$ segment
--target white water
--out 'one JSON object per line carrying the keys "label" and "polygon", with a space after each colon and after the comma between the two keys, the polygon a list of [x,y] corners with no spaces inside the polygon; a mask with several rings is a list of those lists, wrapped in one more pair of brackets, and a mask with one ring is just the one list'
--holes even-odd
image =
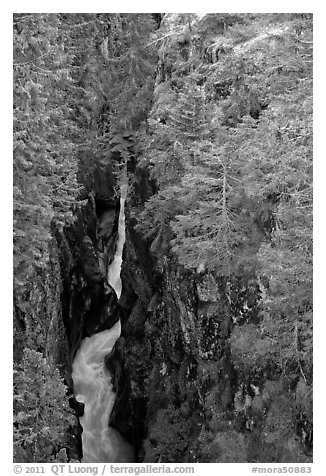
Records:
{"label": "white water", "polygon": [[122,185],[120,188],[121,192],[120,205],[119,221],[118,228],[118,237],[117,246],[113,262],[110,265],[108,271],[108,282],[113,288],[116,292],[118,299],[120,298],[122,289],[121,277],[120,276],[121,271],[122,259],[123,248],[125,241],[125,219],[124,206],[127,195],[127,185]]}
{"label": "white water", "polygon": [[[115,429],[108,426],[110,416],[115,399],[110,374],[104,364],[104,359],[111,351],[121,331],[120,320],[112,328],[96,334],[83,340],[74,360],[72,375],[74,386],[74,393],[76,400],[85,404],[84,411],[84,416],[80,418],[80,423],[83,429],[82,437],[83,457],[82,462],[86,463],[115,462],[133,462],[133,452],[132,448]],[[127,194],[127,185],[121,185],[121,192],[117,247],[113,261],[108,270],[108,281],[115,291],[118,298],[120,298],[122,287],[120,275],[122,262],[122,255],[125,238],[125,223],[124,206]]]}

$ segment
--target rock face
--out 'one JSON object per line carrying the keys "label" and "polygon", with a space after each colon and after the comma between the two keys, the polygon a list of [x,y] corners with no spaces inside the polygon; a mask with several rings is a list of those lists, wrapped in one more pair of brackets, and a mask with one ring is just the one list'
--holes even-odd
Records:
{"label": "rock face", "polygon": [[[114,196],[114,179],[110,168],[96,171],[94,191],[86,206],[77,215],[76,224],[57,237],[61,255],[64,321],[70,347],[70,363],[83,337],[112,326],[120,316],[122,332],[106,362],[117,396],[109,422],[135,447],[137,462],[309,462],[311,458],[311,426],[306,416],[312,409],[305,407],[304,396],[310,391],[306,381],[295,372],[285,379],[272,364],[258,365],[259,347],[263,345],[259,324],[260,304],[263,287],[252,271],[226,279],[200,269],[192,273],[183,269],[169,251],[159,254],[159,246],[151,245],[137,233],[131,211],[133,207],[138,211],[156,190],[149,177],[130,160],[128,171],[133,177],[133,193],[126,210],[126,239],[121,277],[123,285],[120,303],[106,282],[105,271],[114,254],[117,235],[118,203]],[[188,74],[193,64],[201,60],[207,67],[218,62],[221,52],[215,37],[204,36],[210,20],[207,16],[198,30],[204,42],[196,46],[197,36],[180,35],[170,43],[169,50],[165,45],[159,55],[157,86],[153,101],[153,110],[158,109],[157,120],[163,124],[166,119],[159,106],[162,84],[171,79],[176,87],[179,79]],[[216,101],[228,94],[230,85],[225,81],[220,83],[217,76],[215,87]],[[174,14],[164,16],[162,25],[167,27],[179,18]],[[262,234],[268,232],[267,220],[256,217]],[[216,32],[223,36],[225,21],[216,19]],[[83,410],[73,400],[72,404],[80,416]],[[252,245],[260,246],[258,233]],[[251,118],[259,115],[259,111],[250,111]],[[180,71],[173,75],[177,63]],[[198,85],[204,78],[198,76]]]}
{"label": "rock face", "polygon": [[[91,335],[95,332],[111,327],[118,318],[116,295],[106,282],[103,260],[103,256],[106,252],[101,230],[97,231],[97,215],[90,202],[77,218],[77,223],[58,238],[62,258],[63,280],[63,302],[64,312],[63,317],[67,332],[70,345],[72,359],[83,337]],[[113,208],[106,212],[106,227],[108,222],[108,214],[112,225],[107,238],[112,243],[111,248],[114,254],[113,244],[116,237],[115,221],[117,214],[116,209]],[[106,262],[110,259],[107,255]]]}
{"label": "rock face", "polygon": [[[123,364],[125,381],[123,386],[128,396],[129,409],[123,424],[128,426],[140,461],[153,462],[195,462],[199,457],[199,447],[200,435],[207,416],[203,414],[203,401],[214,387],[214,398],[219,400],[220,411],[227,413],[233,408],[232,389],[234,385],[234,372],[228,361],[229,350],[225,340],[229,333],[231,318],[225,318],[225,306],[227,302],[223,285],[215,282],[212,277],[195,277],[185,272],[172,260],[165,263],[163,273],[154,270],[153,265],[149,262],[139,270],[139,251],[136,247],[135,232],[128,232],[124,268],[125,300],[129,302],[129,317],[121,329],[124,341]],[[112,423],[120,430],[123,421],[118,398],[115,411],[112,416]],[[210,365],[205,365],[209,355]],[[121,400],[121,408],[127,408]]]}
{"label": "rock face", "polygon": [[[117,342],[115,350],[108,359],[108,366],[113,373],[117,397],[110,421],[134,446],[138,461],[145,462],[305,462],[309,461],[309,442],[302,444],[301,434],[295,423],[299,413],[290,387],[296,384],[279,380],[272,369],[261,375],[249,368],[244,373],[237,363],[233,345],[238,333],[244,339],[248,328],[250,333],[255,333],[261,291],[254,275],[235,278],[231,283],[210,274],[193,274],[185,271],[171,258],[166,257],[163,266],[155,267],[155,258],[134,230],[129,220],[122,275],[123,291],[121,298],[122,336]],[[287,421],[281,424],[280,420],[285,416]],[[255,346],[260,344],[256,335]]]}
{"label": "rock face", "polygon": [[[261,299],[265,289],[251,268],[235,276],[222,277],[198,268],[196,272],[188,272],[179,265],[169,250],[170,237],[160,234],[149,244],[135,232],[133,220],[127,214],[127,236],[122,273],[123,291],[121,298],[122,337],[110,363],[116,368],[117,399],[110,422],[133,442],[139,462],[306,462],[311,458],[311,428],[306,415],[312,413],[300,397],[303,388],[309,393],[309,385],[295,371],[284,378],[273,362],[273,357],[265,363],[258,362],[261,347],[268,345],[261,337]],[[167,83],[177,90],[184,79],[199,65],[195,79],[199,87],[207,80],[205,73],[229,51],[224,29],[239,21],[238,14],[219,19],[217,15],[206,15],[198,19],[188,16],[189,32],[184,34],[176,27],[176,35],[168,35],[159,52],[158,68],[151,115],[158,123],[164,125],[171,114],[171,105],[163,94]],[[271,232],[271,216],[269,207],[265,217],[257,202],[251,198],[257,229],[249,241],[252,251],[259,248],[261,240]],[[134,195],[129,207],[136,207],[138,214],[153,188],[136,167],[134,171]],[[211,99],[217,102],[230,94],[230,84],[215,74]],[[165,14],[161,26],[161,35],[172,32],[175,25],[182,23],[181,14]],[[257,120],[264,106],[251,97],[245,111],[241,111],[240,116],[246,114]],[[229,127],[235,127],[240,118],[232,117],[226,107],[225,124]],[[190,22],[198,20],[196,36]]]}
{"label": "rock face", "polygon": [[134,229],[134,222],[126,212],[127,231],[122,272],[123,290],[119,304],[122,323],[122,335],[108,360],[108,366],[113,374],[117,397],[110,421],[135,448],[137,462],[309,462],[311,446],[311,430],[298,403],[298,391],[302,388],[309,389],[303,381],[283,379],[273,367],[263,367],[255,362],[259,355],[259,347],[262,343],[259,328],[259,320],[262,285],[254,274],[245,274],[227,278],[200,271],[192,273],[183,269],[170,254],[158,257]]}
{"label": "rock face", "polygon": [[[61,261],[63,317],[70,350],[68,368],[82,339],[98,331],[109,328],[120,318],[122,330],[121,335],[106,361],[117,396],[110,419],[110,425],[118,430],[135,449],[137,462],[308,462],[311,442],[311,429],[296,399],[309,391],[304,380],[282,380],[274,369],[266,367],[263,373],[256,372],[255,349],[260,346],[259,321],[259,310],[261,295],[261,284],[254,275],[236,276],[229,280],[200,270],[192,273],[183,269],[169,253],[158,257],[150,246],[136,231],[128,203],[126,213],[126,238],[121,275],[123,286],[120,302],[106,281],[107,264],[113,259],[117,237],[118,201],[113,200],[112,196],[98,194],[91,198],[78,215],[74,226],[57,235]],[[138,206],[153,189],[147,178],[138,174],[140,195],[133,197]],[[80,455],[80,426],[72,429]],[[79,416],[83,414],[83,407],[71,398],[71,405]],[[68,370],[67,383],[71,386]]]}
{"label": "rock face", "polygon": [[[71,376],[72,363],[77,350],[83,338],[112,327],[119,320],[120,312],[115,292],[109,285],[106,278],[108,265],[113,259],[117,237],[117,226],[119,211],[119,200],[113,196],[114,178],[111,172],[105,170],[95,176],[94,193],[90,194],[86,203],[76,214],[74,223],[62,231],[54,230],[58,246],[62,285],[61,299],[62,303],[62,318],[69,350],[66,360],[62,364],[66,370],[66,380],[72,395],[73,391]],[[80,459],[81,453],[81,429],[79,425],[71,430],[78,444],[75,451]],[[83,406],[71,396],[70,403],[77,416],[83,415]]]}

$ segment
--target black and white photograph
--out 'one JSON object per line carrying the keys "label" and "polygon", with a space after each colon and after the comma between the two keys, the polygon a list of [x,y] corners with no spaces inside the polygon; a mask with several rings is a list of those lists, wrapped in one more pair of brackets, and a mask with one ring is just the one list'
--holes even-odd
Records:
{"label": "black and white photograph", "polygon": [[[241,474],[271,472],[283,467],[294,473],[312,473],[313,451],[313,11],[299,12],[251,13],[244,2],[239,11],[224,13],[102,13],[13,13],[13,458],[14,472],[25,474],[28,467],[47,474],[110,474],[108,463],[150,473],[157,467],[163,472],[196,473],[197,463],[250,463]],[[225,474],[215,465],[214,474]],[[219,11],[220,3],[210,7]]]}

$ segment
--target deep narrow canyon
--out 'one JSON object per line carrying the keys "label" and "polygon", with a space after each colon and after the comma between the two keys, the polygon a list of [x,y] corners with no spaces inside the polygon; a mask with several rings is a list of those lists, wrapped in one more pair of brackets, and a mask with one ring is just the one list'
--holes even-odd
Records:
{"label": "deep narrow canyon", "polygon": [[312,22],[311,14],[223,14],[100,14],[15,14],[15,231],[14,354],[15,374],[14,401],[15,459],[19,462],[259,463],[308,463],[312,461]]}

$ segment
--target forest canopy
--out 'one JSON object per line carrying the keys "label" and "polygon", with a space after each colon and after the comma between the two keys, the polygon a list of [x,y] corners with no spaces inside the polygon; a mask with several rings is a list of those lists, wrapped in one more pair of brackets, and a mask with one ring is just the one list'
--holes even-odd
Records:
{"label": "forest canopy", "polygon": [[[61,461],[63,448],[69,448],[68,434],[77,422],[71,407],[69,328],[63,318],[73,305],[64,301],[74,285],[87,304],[88,290],[101,287],[86,276],[76,278],[76,261],[88,258],[87,249],[97,267],[100,260],[94,243],[101,238],[98,227],[99,214],[90,226],[89,211],[98,212],[96,192],[109,175],[114,192],[101,201],[114,208],[119,197],[118,179],[123,167],[128,171],[129,188],[127,206],[128,260],[134,251],[136,282],[131,301],[139,298],[145,318],[141,353],[149,351],[152,361],[166,358],[159,370],[162,381],[180,365],[183,373],[188,358],[196,361],[196,376],[187,389],[186,403],[178,401],[182,392],[180,381],[168,384],[172,394],[180,384],[179,395],[156,410],[144,444],[144,459],[183,461],[189,457],[189,441],[198,435],[198,460],[215,462],[214,435],[220,431],[219,411],[212,392],[221,372],[231,377],[227,388],[234,393],[225,411],[232,427],[223,428],[220,446],[237,448],[238,454],[225,452],[221,458],[244,460],[246,437],[258,438],[273,462],[287,441],[291,441],[288,459],[295,453],[303,463],[310,458],[312,431],[312,313],[313,67],[313,25],[311,13],[210,13],[206,14],[82,13],[15,13],[13,17],[13,93],[14,403],[14,451],[16,460],[27,462]],[[143,296],[151,292],[136,288],[146,262],[150,262],[154,293],[149,304]],[[207,279],[219,308],[202,303],[198,285]],[[173,283],[175,279],[197,291],[180,304],[182,292]],[[197,406],[188,422],[187,412],[194,400],[192,384],[195,388]],[[70,239],[78,257],[66,251]],[[261,422],[254,429],[251,413]],[[171,356],[175,346],[180,346],[178,357]]]}

